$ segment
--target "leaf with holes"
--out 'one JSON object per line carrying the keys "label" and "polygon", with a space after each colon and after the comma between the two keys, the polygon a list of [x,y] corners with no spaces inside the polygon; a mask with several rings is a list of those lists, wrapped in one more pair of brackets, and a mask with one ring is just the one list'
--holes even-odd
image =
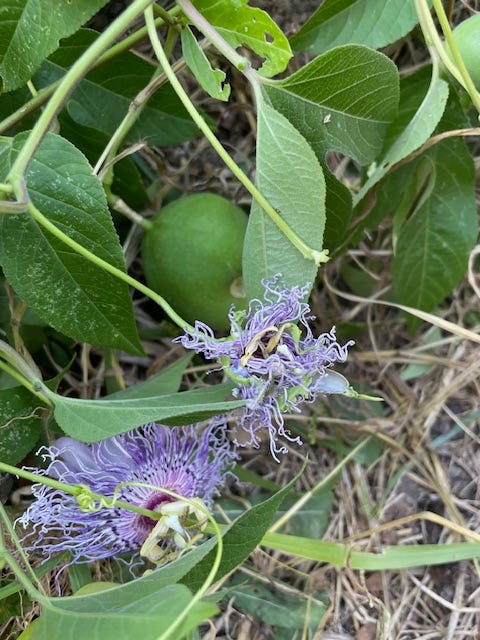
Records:
{"label": "leaf with holes", "polygon": [[233,2],[229,0],[195,0],[194,5],[216,29],[219,33],[232,47],[245,46],[264,60],[259,72],[266,77],[270,77],[284,71],[292,55],[288,40],[269,15],[261,9],[248,6],[248,0],[237,0]]}

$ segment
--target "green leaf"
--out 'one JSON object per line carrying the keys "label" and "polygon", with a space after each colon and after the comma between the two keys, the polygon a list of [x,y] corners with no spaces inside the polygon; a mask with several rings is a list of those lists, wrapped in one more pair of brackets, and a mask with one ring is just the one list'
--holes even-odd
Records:
{"label": "green leaf", "polygon": [[392,124],[392,130],[388,135],[388,139],[392,143],[383,151],[381,159],[377,161],[376,165],[359,192],[354,198],[354,204],[358,204],[375,184],[385,176],[392,166],[420,147],[430,136],[440,120],[445,109],[448,96],[448,84],[438,76],[438,71],[432,70],[432,78],[427,92],[417,110],[412,114],[412,106],[416,104],[418,99],[418,90],[423,91],[424,70],[419,77],[414,77],[406,81],[402,88],[401,108],[399,114],[398,121]]}
{"label": "green leaf", "polygon": [[259,71],[264,77],[270,77],[284,71],[292,55],[288,40],[279,28],[267,13],[260,9],[248,6],[248,0],[199,0],[195,0],[193,4],[201,12],[208,22],[214,26],[218,32],[232,47],[245,46],[265,60]]}
{"label": "green leaf", "polygon": [[370,571],[401,569],[422,566],[431,566],[456,562],[478,557],[480,553],[480,543],[425,544],[417,545],[393,546],[387,547],[378,553],[360,552],[353,550],[350,544],[343,544],[276,533],[267,533],[262,541],[262,545],[292,555],[338,566]]}
{"label": "green leaf", "polygon": [[[151,203],[142,177],[135,161],[137,154],[133,154],[114,163],[114,179],[110,189],[115,195],[120,197],[131,207],[137,211],[143,210]],[[66,109],[59,114],[60,134],[84,153],[90,163],[94,165],[109,142],[110,137],[97,129],[79,125],[69,115]],[[123,225],[127,219],[122,219]]]}
{"label": "green leaf", "polygon": [[[87,596],[45,599],[39,624],[35,630],[35,640],[65,640],[65,638],[100,638],[104,640],[131,640],[136,637],[145,640],[156,640],[174,624],[190,604],[192,596],[188,589],[182,585],[169,585],[153,593],[144,595],[127,603],[118,604],[116,600],[116,589],[99,592],[87,600]],[[200,601],[195,604],[180,625],[175,629],[174,638],[181,638],[217,612],[216,606],[210,603]],[[80,600],[88,603],[89,609],[78,610],[77,604]]]}
{"label": "green leaf", "polygon": [[[321,251],[325,219],[325,182],[321,166],[308,142],[283,115],[261,100],[258,104],[258,118],[256,182],[259,189],[273,207],[303,242],[313,249]],[[243,275],[247,297],[263,298],[262,279],[282,274],[282,283],[288,286],[312,284],[317,270],[313,261],[305,258],[255,201],[252,206],[244,242]]]}
{"label": "green leaf", "polygon": [[[154,67],[144,60],[129,52],[125,52],[90,72],[77,86],[67,101],[66,109],[71,118],[79,125],[100,131],[111,137],[128,111],[132,100],[153,79]],[[179,144],[197,135],[199,131],[193,122],[170,85],[165,83],[149,100],[138,119],[125,137],[124,143],[135,142],[141,140],[151,144],[162,146]],[[65,41],[59,49],[41,66],[34,79],[36,87],[41,88],[57,81],[99,35],[94,31],[83,29]]]}
{"label": "green leaf", "polygon": [[225,383],[199,389],[177,393],[155,396],[121,399],[85,400],[60,396],[51,392],[49,396],[55,405],[54,415],[58,423],[68,435],[84,442],[93,442],[119,434],[149,422],[164,422],[177,425],[188,424],[206,419],[214,415],[227,412],[244,405],[243,401],[226,400],[231,395],[232,385]]}
{"label": "green leaf", "polygon": [[466,272],[470,252],[475,245],[478,232],[478,224],[475,197],[475,169],[473,160],[463,140],[453,138],[439,143],[426,153],[435,169],[428,195],[401,227],[397,239],[393,264],[393,276],[396,295],[399,303],[427,311],[431,310],[448,295]]}
{"label": "green leaf", "polygon": [[324,246],[331,252],[339,246],[346,234],[353,210],[352,205],[352,196],[350,190],[333,175],[328,169],[324,169],[324,173],[326,186],[326,220],[324,236]]}
{"label": "green leaf", "polygon": [[10,91],[20,87],[28,81],[44,59],[59,46],[59,40],[72,34],[101,8],[106,4],[106,0],[82,0],[82,2],[60,2],[56,0],[8,0],[0,13],[0,76],[3,81],[3,91]]}
{"label": "green leaf", "polygon": [[9,389],[0,390],[0,460],[11,465],[18,464],[30,451],[39,439],[41,427],[41,421],[38,410],[40,406],[37,400],[24,387],[14,387]]}
{"label": "green leaf", "polygon": [[290,639],[294,630],[303,630],[307,619],[309,629],[314,633],[327,610],[328,599],[323,593],[323,602],[320,594],[302,598],[298,594],[288,593],[265,586],[256,581],[253,585],[247,585],[232,590],[235,607],[251,615],[265,624],[290,630]]}
{"label": "green leaf", "polygon": [[[26,213],[17,215],[4,215],[0,224],[0,259],[5,275],[20,297],[54,328],[78,340],[101,346],[119,348],[137,354],[143,353],[135,328],[132,305],[127,285],[69,248],[43,228]],[[54,134],[48,134],[36,153],[27,173],[27,186],[34,205],[57,227],[87,249],[119,269],[125,271],[123,254],[106,203],[102,187],[85,158],[71,143]],[[4,177],[27,137],[23,132],[0,157],[0,173]]]}
{"label": "green leaf", "polygon": [[312,54],[320,54],[333,47],[349,43],[363,44],[376,49],[383,47],[397,40],[407,34],[418,23],[414,0],[381,0],[325,0],[322,4],[291,40],[294,49]]}
{"label": "green leaf", "polygon": [[162,370],[157,374],[145,381],[122,390],[108,395],[109,400],[120,400],[145,398],[175,393],[178,389],[180,385],[184,371],[194,355],[190,354]]}
{"label": "green leaf", "polygon": [[[317,494],[312,495],[304,505],[289,519],[283,530],[287,530],[290,534],[309,537],[321,538],[324,534],[330,521],[330,515],[333,503],[333,496],[332,491],[327,489]],[[232,500],[220,500],[220,505],[223,511],[231,521],[238,518],[246,509],[237,502]],[[289,509],[295,505],[301,496],[297,494],[291,493],[283,501],[282,508],[277,511],[276,517],[281,518]],[[249,498],[249,502],[254,505],[259,504],[261,500],[265,499],[265,494],[257,494]]]}
{"label": "green leaf", "polygon": [[208,59],[189,28],[185,27],[181,32],[181,36],[182,50],[185,61],[190,70],[194,75],[201,86],[209,95],[216,99],[227,101],[230,94],[230,85],[224,82],[227,75],[221,70],[212,68]]}
{"label": "green leaf", "polygon": [[[303,471],[303,469],[286,486],[267,500],[245,512],[227,528],[223,534],[223,555],[215,580],[218,580],[242,564],[245,559],[253,552],[272,523],[279,506]],[[181,578],[181,582],[185,584],[194,592],[200,588],[209,572],[213,562],[216,550],[212,549],[208,554],[185,575]]]}
{"label": "green leaf", "polygon": [[396,66],[385,56],[364,46],[346,45],[332,50],[318,57],[284,80],[272,81],[265,87],[274,108],[282,113],[307,139],[319,158],[323,159],[327,150],[332,149],[351,157],[360,164],[366,164],[376,157],[382,146],[387,127],[396,116],[399,96],[399,81]]}

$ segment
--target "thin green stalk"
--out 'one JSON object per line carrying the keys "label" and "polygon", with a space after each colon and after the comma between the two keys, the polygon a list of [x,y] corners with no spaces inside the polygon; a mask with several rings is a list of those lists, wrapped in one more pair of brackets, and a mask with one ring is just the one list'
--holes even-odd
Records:
{"label": "thin green stalk", "polygon": [[[94,173],[98,174],[102,165],[106,166],[113,161],[123,140],[136,122],[141,114],[150,98],[167,80],[166,74],[158,74],[158,68],[154,73],[149,83],[137,95],[133,100],[130,105],[127,113],[118,127],[98,160],[94,169]],[[103,183],[110,187],[113,180],[113,163],[107,171],[102,179]],[[175,73],[185,66],[185,61],[182,59],[173,66]]]}
{"label": "thin green stalk", "polygon": [[148,287],[139,282],[129,275],[100,258],[78,243],[60,230],[52,223],[31,203],[29,203],[28,210],[31,216],[44,228],[72,249],[90,261],[147,296],[159,305],[165,312],[180,328],[185,329],[193,330],[193,327],[177,314],[164,298]]}
{"label": "thin green stalk", "polygon": [[0,462],[0,471],[21,477],[30,481],[36,484],[40,483],[76,497],[82,494],[82,492],[87,490],[90,497],[104,507],[114,506],[131,511],[154,520],[160,518],[162,514],[158,512],[143,508],[115,498],[107,498],[101,494],[91,491],[88,487],[81,485],[72,485],[44,476],[40,475]]}
{"label": "thin green stalk", "polygon": [[6,561],[9,567],[24,590],[29,594],[31,598],[39,602],[46,601],[46,596],[36,589],[24,573],[19,565],[11,553],[4,549],[1,554]]}
{"label": "thin green stalk", "polygon": [[446,53],[441,40],[439,36],[434,23],[426,0],[414,0],[418,19],[428,48],[432,54],[432,49],[440,58],[443,64],[463,87],[463,80],[457,68],[450,59]]}
{"label": "thin green stalk", "polygon": [[[30,576],[32,583],[36,583],[41,593],[43,593],[43,587],[37,576],[32,568],[17,536],[14,528],[3,505],[0,504],[0,516],[3,521],[3,525],[6,529],[11,540],[14,544],[17,550],[19,556],[26,568]],[[6,546],[3,542],[3,533],[1,523],[0,524],[0,539],[6,552]],[[7,550],[7,563],[9,560],[9,555]],[[25,577],[26,581],[27,577]]]}
{"label": "thin green stalk", "polygon": [[470,96],[475,107],[480,114],[480,94],[477,90],[466,67],[455,40],[446,14],[440,0],[433,0],[433,5],[441,26],[444,35],[463,81],[463,85]]}
{"label": "thin green stalk", "polygon": [[65,75],[42,113],[17,157],[7,178],[14,188],[15,194],[19,200],[23,199],[24,193],[24,188],[22,184],[25,174],[35,152],[70,93],[101,55],[129,25],[139,15],[151,4],[152,0],[134,0],[120,16],[110,25],[75,63]]}
{"label": "thin green stalk", "polygon": [[[33,569],[33,574],[35,577],[35,582],[41,587],[39,580],[41,578],[52,571],[56,566],[58,564],[64,561],[67,562],[69,558],[69,554],[67,552],[63,552],[52,557],[37,568]],[[0,588],[0,601],[22,590],[24,587],[16,580],[5,584]]]}
{"label": "thin green stalk", "polygon": [[37,384],[33,384],[16,370],[4,362],[0,358],[0,369],[4,370],[9,375],[16,380],[23,386],[31,393],[36,396],[45,404],[49,406],[53,406],[53,404],[49,398],[45,396],[42,392],[38,390],[38,383],[40,383],[39,380]]}
{"label": "thin green stalk", "polygon": [[[0,367],[29,390],[33,394],[40,398],[47,405],[52,406],[51,402],[45,394],[45,387],[40,374],[39,370],[28,365],[18,352],[7,343],[0,339]],[[3,362],[4,359],[8,362]]]}
{"label": "thin green stalk", "polygon": [[426,0],[415,0],[415,6],[420,25],[427,45],[430,51],[432,57],[436,55],[440,58],[444,66],[469,94],[476,109],[480,114],[480,94],[476,89],[466,68],[457,46],[453,37],[452,31],[440,0],[433,0],[434,7],[440,22],[444,34],[455,61],[455,64],[448,55],[434,23]]}
{"label": "thin green stalk", "polygon": [[218,140],[198,111],[183,88],[172,69],[166,56],[157,34],[153,20],[153,13],[151,7],[145,11],[145,18],[151,43],[159,62],[172,86],[192,119],[208,140],[217,153],[226,165],[260,205],[271,219],[306,259],[314,260],[317,265],[324,259],[324,254],[313,250],[304,243],[293,231],[234,161]]}

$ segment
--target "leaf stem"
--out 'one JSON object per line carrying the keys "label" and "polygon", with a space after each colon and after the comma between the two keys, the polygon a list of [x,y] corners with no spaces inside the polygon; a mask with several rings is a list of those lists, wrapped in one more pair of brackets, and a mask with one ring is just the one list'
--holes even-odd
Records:
{"label": "leaf stem", "polygon": [[[152,10],[150,6],[145,12],[145,18],[150,39],[158,60],[172,86],[183,104],[195,123],[205,136],[222,160],[278,227],[306,259],[312,260],[318,265],[324,257],[323,253],[311,249],[299,238],[230,156],[198,111],[181,85],[168,61],[155,29]],[[225,42],[222,46],[222,53],[229,56],[234,54],[233,58],[235,66],[239,64],[248,64]],[[179,5],[183,9],[187,8],[190,16],[194,9],[191,4],[183,0],[179,0]],[[248,74],[248,65],[242,71],[251,82],[253,77]],[[217,33],[214,44],[217,45],[221,39]],[[256,72],[254,88],[259,85]]]}
{"label": "leaf stem", "polygon": [[50,406],[53,406],[52,402],[42,393],[40,392],[35,384],[33,384],[18,372],[0,359],[0,369],[4,370],[4,371],[23,386],[31,393],[39,398],[44,403]]}
{"label": "leaf stem", "polygon": [[33,394],[40,398],[47,405],[52,406],[52,403],[47,396],[46,391],[41,391],[46,389],[41,377],[40,372],[35,370],[26,363],[16,350],[7,343],[0,339],[0,367],[12,377],[19,382]]}
{"label": "leaf stem", "polygon": [[193,330],[193,327],[177,314],[164,298],[148,287],[126,273],[97,256],[71,238],[59,229],[34,206],[33,203],[29,203],[28,210],[30,214],[40,225],[65,244],[94,264],[131,286],[135,289],[147,296],[159,305],[170,318],[174,322],[182,329]]}

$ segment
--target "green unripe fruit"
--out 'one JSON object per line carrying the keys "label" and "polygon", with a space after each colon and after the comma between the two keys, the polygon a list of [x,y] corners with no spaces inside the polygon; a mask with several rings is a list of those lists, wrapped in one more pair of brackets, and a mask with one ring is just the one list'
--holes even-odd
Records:
{"label": "green unripe fruit", "polygon": [[246,306],[241,278],[243,242],[248,218],[243,210],[224,198],[214,194],[205,193],[187,196],[168,204],[153,218],[151,227],[146,230],[142,248],[144,271],[148,285],[166,299],[176,312],[190,324],[199,319],[217,330],[229,329],[228,312],[233,303],[238,310]]}
{"label": "green unripe fruit", "polygon": [[[480,14],[476,14],[462,22],[453,30],[453,37],[466,67],[477,89],[480,89]],[[447,47],[449,56],[453,61],[453,56]]]}

